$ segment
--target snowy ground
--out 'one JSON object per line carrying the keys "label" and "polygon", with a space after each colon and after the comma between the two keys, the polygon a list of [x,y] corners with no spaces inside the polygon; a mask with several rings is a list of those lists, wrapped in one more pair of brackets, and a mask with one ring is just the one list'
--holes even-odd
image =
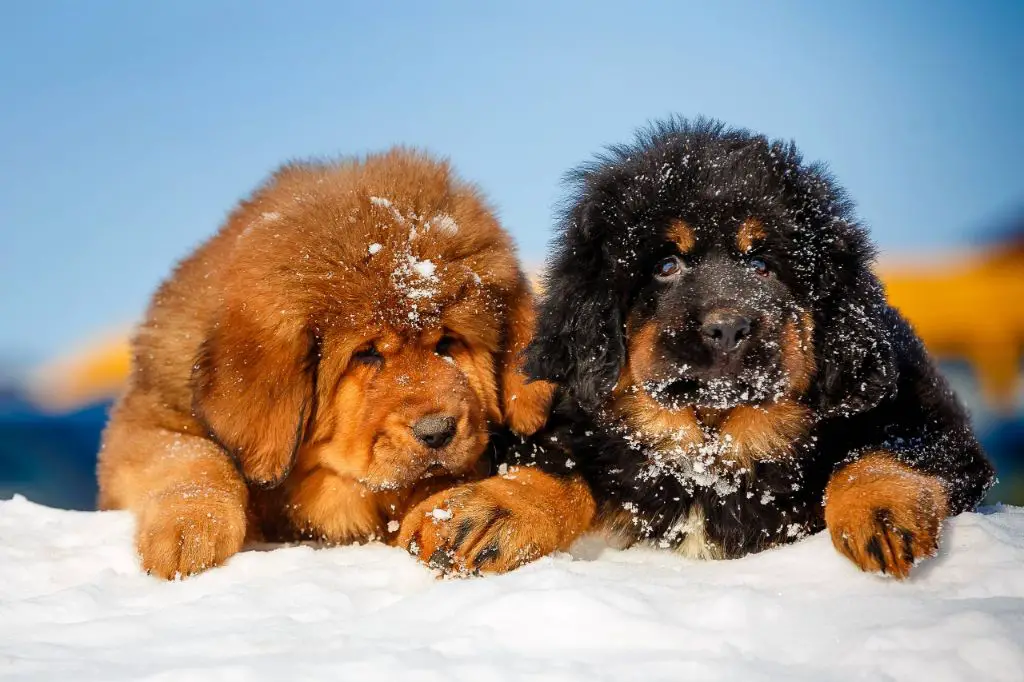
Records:
{"label": "snowy ground", "polygon": [[184,582],[163,583],[139,574],[130,546],[131,520],[127,514],[54,511],[17,498],[0,504],[0,678],[23,680],[473,680],[928,680],[1024,680],[1024,508],[956,518],[947,528],[942,555],[905,584],[857,572],[821,534],[790,547],[731,562],[695,563],[653,550],[614,551],[580,547],[576,557],[549,558],[506,577],[439,581],[399,550],[374,545],[320,550],[300,546],[243,552],[223,568]]}

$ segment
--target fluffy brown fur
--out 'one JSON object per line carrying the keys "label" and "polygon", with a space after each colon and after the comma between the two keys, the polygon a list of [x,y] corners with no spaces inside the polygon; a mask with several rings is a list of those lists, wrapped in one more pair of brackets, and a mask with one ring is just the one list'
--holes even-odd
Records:
{"label": "fluffy brown fur", "polygon": [[[481,572],[505,572],[557,550],[566,550],[575,538],[591,525],[596,511],[596,504],[587,486],[577,479],[563,479],[549,475],[536,468],[510,467],[500,475],[440,492],[422,502],[411,510],[402,524],[397,545],[405,547],[433,568],[461,574]],[[446,523],[449,514],[458,516],[459,524]],[[439,518],[435,512],[436,508],[447,512]]]}
{"label": "fluffy brown fur", "polygon": [[410,505],[454,482],[472,479],[485,469],[489,425],[505,424],[518,433],[529,434],[543,424],[552,395],[549,384],[525,383],[513,360],[528,342],[533,322],[532,298],[509,239],[476,189],[454,177],[447,164],[411,151],[395,150],[363,160],[287,164],[237,207],[217,234],[182,263],[159,289],[135,338],[132,378],[105,431],[98,470],[101,509],[130,508],[137,517],[137,545],[144,570],[166,578],[192,574],[225,561],[249,539],[281,540],[308,538],[335,543],[394,537],[395,524]]}

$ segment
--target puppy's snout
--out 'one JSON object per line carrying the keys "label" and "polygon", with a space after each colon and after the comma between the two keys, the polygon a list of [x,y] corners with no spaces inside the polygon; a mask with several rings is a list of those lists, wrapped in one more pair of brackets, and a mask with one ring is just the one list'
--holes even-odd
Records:
{"label": "puppy's snout", "polygon": [[713,311],[706,316],[702,325],[701,330],[705,343],[713,349],[722,353],[730,353],[738,349],[751,334],[752,328],[752,322],[750,318],[735,311]]}
{"label": "puppy's snout", "polygon": [[450,443],[456,433],[457,425],[454,417],[438,414],[433,414],[420,419],[413,424],[412,431],[416,438],[428,447],[434,449],[439,449]]}

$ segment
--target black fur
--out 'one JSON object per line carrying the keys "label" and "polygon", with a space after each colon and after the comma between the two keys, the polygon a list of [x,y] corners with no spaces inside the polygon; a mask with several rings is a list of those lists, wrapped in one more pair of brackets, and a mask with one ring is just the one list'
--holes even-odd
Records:
{"label": "black fur", "polygon": [[[557,382],[560,390],[549,425],[534,437],[509,447],[503,458],[508,463],[539,466],[554,474],[583,476],[604,512],[632,511],[634,537],[676,546],[686,536],[677,526],[697,504],[705,511],[707,536],[729,558],[790,541],[823,527],[822,497],[830,476],[837,468],[870,450],[885,450],[916,469],[940,477],[948,491],[951,515],[975,507],[993,482],[993,471],[970,429],[969,421],[907,322],[886,303],[883,288],[871,269],[875,250],[853,214],[853,205],[821,164],[804,164],[794,144],[775,141],[710,120],[672,119],[641,132],[633,145],[617,147],[570,175],[571,189],[549,264],[535,339],[527,350],[525,368],[530,377]],[[727,480],[651,466],[657,455],[602,414],[628,354],[627,319],[678,321],[679,338],[666,339],[660,348],[681,366],[694,366],[691,385],[706,381],[715,368],[700,358],[694,322],[717,297],[739,297],[759,286],[760,297],[750,308],[756,325],[746,360],[758,373],[778,370],[778,356],[769,343],[775,321],[799,309],[813,315],[815,371],[809,387],[796,397],[811,413],[809,432],[792,445],[796,456],[763,462]],[[701,236],[691,269],[669,289],[653,277],[654,266],[675,248],[664,235],[673,220],[686,220]],[[761,285],[749,279],[746,262],[732,245],[737,224],[754,215],[765,224],[768,235],[758,253],[774,274]]]}

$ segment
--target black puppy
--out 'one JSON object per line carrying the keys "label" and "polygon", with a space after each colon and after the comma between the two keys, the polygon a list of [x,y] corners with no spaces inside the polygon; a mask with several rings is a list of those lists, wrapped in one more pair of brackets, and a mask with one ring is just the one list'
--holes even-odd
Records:
{"label": "black puppy", "polygon": [[572,174],[574,189],[551,257],[535,340],[527,351],[526,369],[533,378],[557,383],[561,395],[546,430],[505,448],[505,475],[458,489],[426,504],[450,509],[450,521],[426,524],[415,540],[422,557],[444,558],[457,569],[503,571],[568,544],[593,521],[633,541],[648,541],[702,558],[732,558],[798,539],[827,526],[836,548],[863,569],[905,577],[917,560],[935,554],[943,518],[975,507],[993,482],[993,471],[971,431],[967,418],[907,322],[887,304],[882,286],[872,271],[873,247],[853,216],[853,205],[822,166],[804,164],[796,147],[708,120],[669,120],[641,133],[635,145],[618,147]]}

